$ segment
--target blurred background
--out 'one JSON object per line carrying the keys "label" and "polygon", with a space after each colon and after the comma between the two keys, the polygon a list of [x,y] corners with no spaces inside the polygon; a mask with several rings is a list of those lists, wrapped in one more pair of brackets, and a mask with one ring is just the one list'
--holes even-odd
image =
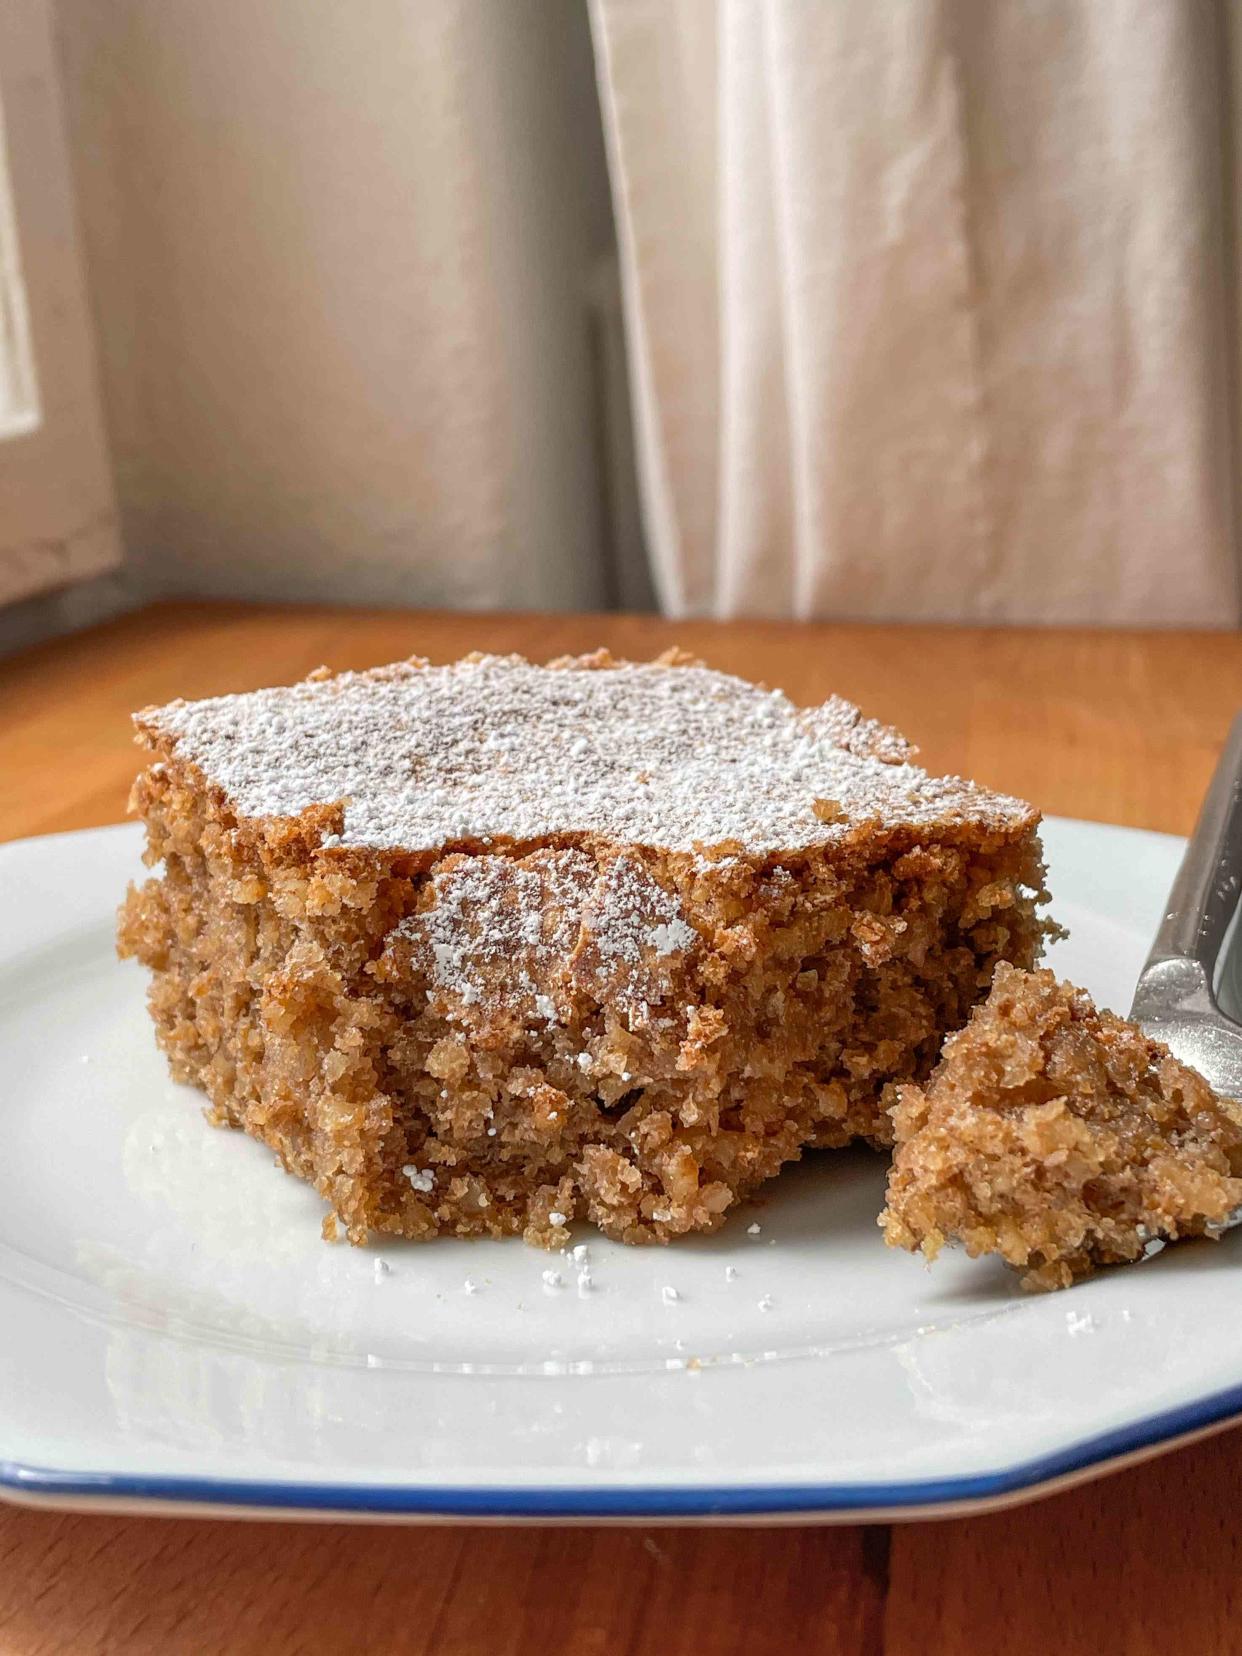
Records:
{"label": "blurred background", "polygon": [[8,648],[170,594],[464,609],[660,609],[670,615],[1227,626],[1239,623],[1239,17],[1225,0],[355,0],[2,0],[0,31],[0,647]]}

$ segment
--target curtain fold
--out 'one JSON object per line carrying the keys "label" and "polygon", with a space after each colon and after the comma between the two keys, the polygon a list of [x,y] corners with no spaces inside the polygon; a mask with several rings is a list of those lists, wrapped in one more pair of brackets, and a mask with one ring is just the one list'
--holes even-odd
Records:
{"label": "curtain fold", "polygon": [[619,233],[643,503],[656,583],[669,612],[1002,621],[1231,624],[1239,620],[1224,286],[1222,157],[1229,138],[1217,11],[1194,0],[1050,0],[1023,6],[960,0],[875,5],[849,0],[592,0],[592,23]]}

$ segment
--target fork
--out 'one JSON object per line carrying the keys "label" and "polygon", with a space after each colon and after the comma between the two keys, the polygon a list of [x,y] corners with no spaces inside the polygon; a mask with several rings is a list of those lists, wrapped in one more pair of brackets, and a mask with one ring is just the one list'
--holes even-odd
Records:
{"label": "fork", "polygon": [[1222,955],[1230,938],[1242,884],[1242,716],[1235,719],[1168,898],[1164,917],[1137,985],[1130,1015],[1149,1035],[1167,1045],[1175,1057],[1200,1072],[1218,1093],[1242,1099],[1242,1027],[1220,1005]]}

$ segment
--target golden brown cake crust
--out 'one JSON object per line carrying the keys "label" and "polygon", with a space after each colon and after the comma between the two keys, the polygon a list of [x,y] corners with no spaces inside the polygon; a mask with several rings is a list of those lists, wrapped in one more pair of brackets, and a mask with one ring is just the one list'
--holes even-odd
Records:
{"label": "golden brown cake crust", "polygon": [[966,1027],[946,1042],[943,1059],[926,1086],[902,1086],[894,1113],[896,1148],[882,1224],[888,1243],[935,1256],[947,1241],[961,1241],[972,1256],[995,1252],[1023,1274],[1024,1287],[1062,1288],[1100,1265],[1134,1260],[1166,1239],[1218,1233],[1242,1203],[1242,1106],[1216,1096],[1205,1081],[1131,1023],[1095,1008],[1084,991],[1057,981],[1052,971],[1023,972],[1001,962],[988,999],[976,1009]]}
{"label": "golden brown cake crust", "polygon": [[[354,774],[357,794],[336,793],[350,755],[345,744],[324,761],[307,749],[306,707],[230,697],[138,716],[153,761],[136,783],[133,800],[163,874],[132,891],[121,916],[120,948],[152,969],[151,1013],[174,1074],[207,1090],[214,1120],[246,1128],[316,1185],[353,1241],[374,1233],[518,1234],[556,1246],[579,1216],[625,1241],[665,1240],[713,1228],[729,1208],[808,1146],[891,1135],[884,1091],[930,1073],[945,1031],[961,1025],[1000,959],[1032,963],[1041,932],[1042,861],[1031,809],[966,784],[938,784],[906,763],[910,749],[897,735],[828,703],[809,716],[724,676],[668,660],[631,669],[602,655],[543,669],[481,657],[427,700],[423,666],[316,681],[354,698],[346,726],[387,729],[387,751],[360,758]],[[606,686],[589,728],[577,784],[541,800],[515,782],[512,817],[497,802],[514,779],[518,758],[582,736],[583,680]],[[805,796],[802,844],[780,853],[755,829],[755,797],[739,801],[760,769],[776,782],[785,824]],[[711,818],[700,747],[720,723],[719,695],[732,731],[715,779],[721,806]],[[856,802],[895,786],[906,803],[869,817],[812,791],[832,769],[839,793]],[[641,761],[624,739],[627,706],[637,696],[650,750],[646,782],[625,768]],[[736,714],[745,713],[757,752],[737,750]],[[481,791],[469,779],[490,753],[494,769]],[[336,731],[337,702],[324,702],[322,733]],[[676,796],[679,766],[690,766],[689,802]],[[610,764],[589,732],[607,727]],[[453,728],[427,736],[430,709]],[[801,763],[796,788],[781,765]]]}

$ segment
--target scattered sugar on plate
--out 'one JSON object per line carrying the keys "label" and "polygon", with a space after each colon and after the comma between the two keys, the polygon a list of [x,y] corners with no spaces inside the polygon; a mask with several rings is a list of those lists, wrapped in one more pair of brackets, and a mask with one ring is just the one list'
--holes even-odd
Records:
{"label": "scattered sugar on plate", "polygon": [[761,1225],[757,1222],[753,1222],[747,1229],[747,1234],[751,1236],[758,1236],[761,1232]]}
{"label": "scattered sugar on plate", "polygon": [[738,1274],[737,1268],[732,1265],[726,1265],[724,1271],[725,1279],[731,1282],[737,1280]]}
{"label": "scattered sugar on plate", "polygon": [[541,1272],[541,1280],[545,1288],[552,1290],[560,1289],[563,1285],[563,1279],[561,1273],[549,1267]]}
{"label": "scattered sugar on plate", "polygon": [[769,1294],[764,1294],[757,1303],[758,1309],[762,1312],[769,1312],[773,1307],[773,1297]]}
{"label": "scattered sugar on plate", "polygon": [[477,1283],[472,1278],[468,1277],[464,1280],[463,1286],[464,1292],[468,1295],[476,1295],[480,1291]]}
{"label": "scattered sugar on plate", "polygon": [[664,1285],[661,1290],[661,1295],[662,1301],[666,1306],[677,1302],[682,1298],[679,1292],[673,1285]]}

